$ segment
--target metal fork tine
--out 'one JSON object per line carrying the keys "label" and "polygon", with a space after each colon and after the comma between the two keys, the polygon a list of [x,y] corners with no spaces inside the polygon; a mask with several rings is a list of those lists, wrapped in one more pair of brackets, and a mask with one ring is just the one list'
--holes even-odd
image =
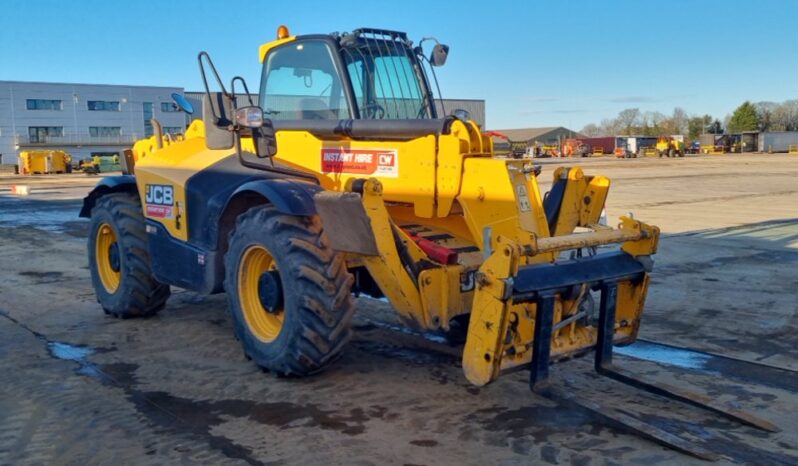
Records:
{"label": "metal fork tine", "polygon": [[705,395],[671,385],[653,382],[639,376],[629,373],[610,364],[602,367],[597,371],[601,374],[615,380],[658,395],[698,407],[721,415],[746,425],[770,432],[780,432],[779,428],[770,422],[752,414],[722,403],[716,402]]}
{"label": "metal fork tine", "polygon": [[549,371],[553,319],[555,299],[555,295],[551,294],[544,296],[540,296],[536,302],[536,311],[533,346],[533,352],[530,370],[530,388],[534,391],[539,388],[547,382]]}
{"label": "metal fork tine", "polygon": [[595,370],[600,374],[629,385],[668,398],[692,405],[724,416],[741,423],[771,432],[779,432],[779,428],[770,422],[728,405],[714,401],[705,395],[677,387],[665,384],[658,384],[639,376],[618,368],[612,364],[613,341],[615,317],[617,299],[617,284],[612,283],[602,285],[601,294],[598,335],[595,358]]}
{"label": "metal fork tine", "polygon": [[664,446],[707,461],[716,461],[720,459],[719,455],[704,448],[699,444],[685,439],[611,408],[605,407],[597,403],[578,398],[568,393],[547,385],[543,388],[535,390],[535,392],[559,404],[575,406],[589,411],[607,423],[632,434],[655,442]]}

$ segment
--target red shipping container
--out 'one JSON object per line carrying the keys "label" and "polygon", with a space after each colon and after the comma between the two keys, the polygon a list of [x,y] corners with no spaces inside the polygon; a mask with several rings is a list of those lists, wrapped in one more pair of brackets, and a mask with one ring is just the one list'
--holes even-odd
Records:
{"label": "red shipping container", "polygon": [[589,146],[592,154],[594,149],[598,148],[602,149],[604,154],[613,154],[615,147],[615,136],[608,136],[606,137],[598,137],[578,138],[581,142]]}

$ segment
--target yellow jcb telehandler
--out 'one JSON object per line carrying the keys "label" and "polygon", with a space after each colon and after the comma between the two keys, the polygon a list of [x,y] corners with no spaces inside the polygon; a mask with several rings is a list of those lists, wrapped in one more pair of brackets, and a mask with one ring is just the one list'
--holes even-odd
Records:
{"label": "yellow jcb telehandler", "polygon": [[[596,350],[596,370],[612,378],[721,412],[730,417],[767,428],[767,423],[673,387],[665,388],[642,381],[612,365],[612,346],[636,341],[660,230],[627,216],[614,229],[598,223],[611,183],[606,177],[585,175],[579,167],[556,169],[552,189],[544,200],[538,185],[539,168],[522,159],[495,158],[491,140],[464,111],[440,114],[433,97],[434,67],[445,64],[449,48],[436,41],[429,57],[402,32],[365,28],[342,34],[293,36],[282,26],[276,40],[260,46],[262,73],[258,105],[254,105],[243,78],[234,77],[228,91],[205,51],[198,56],[205,92],[202,121],[194,121],[185,138],[165,145],[156,120],[153,147],[140,153],[129,174],[104,178],[86,198],[80,215],[92,219],[87,252],[98,301],[107,313],[120,317],[149,316],[164,307],[171,285],[203,293],[226,292],[236,333],[248,358],[275,373],[300,376],[320,371],[341,353],[350,335],[354,291],[388,299],[406,325],[425,331],[448,331],[457,321],[468,328],[462,359],[464,374],[472,384],[485,385],[511,369],[530,368],[532,389],[556,398],[557,394],[546,382],[550,361]],[[699,456],[711,454],[651,425],[600,409],[601,414],[662,443]],[[562,260],[561,253],[618,244],[614,251]],[[179,108],[191,114],[193,108],[181,95],[173,95]],[[585,304],[592,292],[601,296],[597,312]],[[237,87],[249,105],[238,107]],[[209,74],[221,91],[209,92]]]}
{"label": "yellow jcb telehandler", "polygon": [[657,140],[655,147],[656,155],[661,158],[664,156],[671,158],[672,157],[684,157],[685,153],[685,149],[684,142],[668,136],[660,136]]}

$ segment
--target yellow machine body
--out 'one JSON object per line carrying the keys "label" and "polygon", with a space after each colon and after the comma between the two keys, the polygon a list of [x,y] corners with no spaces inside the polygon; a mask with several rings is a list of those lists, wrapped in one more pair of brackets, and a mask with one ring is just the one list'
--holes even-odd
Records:
{"label": "yellow machine body", "polygon": [[[655,254],[659,229],[625,217],[617,230],[598,224],[610,186],[609,178],[585,175],[579,167],[557,169],[553,173],[558,199],[555,216],[547,211],[534,168],[528,161],[494,157],[492,141],[473,121],[456,119],[443,131],[405,139],[351,137],[343,133],[325,137],[300,129],[277,129],[274,164],[313,176],[324,191],[316,195],[316,207],[333,248],[345,252],[349,269],[365,268],[405,323],[421,330],[447,330],[454,317],[471,313],[463,360],[465,375],[474,384],[483,385],[498,377],[501,372],[530,363],[537,304],[515,300],[512,281],[528,267],[558,263],[561,253],[619,243],[622,253],[634,258]],[[163,227],[173,241],[186,242],[190,236],[191,215],[206,215],[211,206],[190,209],[187,185],[204,173],[224,177],[237,162],[235,151],[207,149],[202,121],[195,121],[182,139],[158,142],[156,136],[136,143],[136,183],[147,220]],[[631,342],[636,337],[644,304],[648,279],[618,283],[616,341]],[[558,327],[551,340],[551,356],[556,358],[590,350],[596,343],[596,329],[583,318]],[[586,283],[556,297],[554,325],[574,316],[580,301],[590,291]],[[153,189],[168,187],[169,206],[152,206]],[[292,35],[260,47],[261,62],[278,46],[296,39]],[[456,260],[448,262],[431,256],[435,248],[456,254]],[[240,142],[242,152],[255,152],[252,139],[244,136]],[[225,224],[213,227],[225,232]],[[235,221],[222,213],[219,218]]]}
{"label": "yellow machine body", "polygon": [[668,154],[672,150],[676,153],[682,155],[684,154],[685,145],[684,142],[670,137],[666,137],[662,136],[664,137],[659,137],[655,145],[656,153],[651,155],[664,154]]}
{"label": "yellow machine body", "polygon": [[[487,138],[474,123],[455,122],[449,134],[425,136],[407,141],[361,141],[343,137],[325,141],[306,131],[278,131],[275,162],[314,174],[324,189],[335,194],[349,191],[354,180],[368,178],[360,201],[373,230],[368,232],[377,242],[378,255],[349,253],[350,267],[365,266],[405,323],[426,330],[448,329],[452,317],[472,313],[464,359],[464,369],[471,382],[482,385],[496,378],[501,371],[528,363],[532,355],[528,347],[534,328],[535,305],[527,304],[514,305],[508,298],[506,281],[524,264],[555,261],[560,252],[604,243],[611,230],[597,225],[611,182],[602,176],[585,176],[579,168],[555,170],[555,180],[566,178],[567,183],[553,234],[565,240],[554,248],[531,255],[523,254],[522,246],[552,237],[543,207],[543,199],[536,179],[526,161],[494,158]],[[188,240],[185,185],[191,176],[236,155],[230,151],[208,149],[202,136],[169,143],[137,160],[136,179],[143,206],[148,185],[173,186],[173,211],[165,217],[160,210],[145,211],[145,216],[162,224],[175,240]],[[391,232],[393,224],[415,261],[427,257],[411,236],[447,238],[438,241],[441,246],[460,251],[457,264],[429,268],[420,273],[417,284],[404,272]],[[626,283],[620,287],[618,304],[619,340],[633,341],[638,329],[648,282]],[[595,329],[574,323],[558,331],[552,342],[553,358],[583,351],[595,345]],[[656,249],[657,229],[626,218],[621,231],[648,232],[647,240],[631,234],[623,245],[637,255],[651,255]],[[323,157],[329,153],[391,156],[392,160],[370,161],[375,167],[356,165],[331,172]],[[574,313],[579,295],[557,299],[556,322]],[[352,232],[327,230],[334,244],[337,236]],[[251,140],[243,139],[243,149],[252,149]],[[586,228],[587,233],[572,234],[577,227]],[[470,287],[462,283],[482,277]]]}

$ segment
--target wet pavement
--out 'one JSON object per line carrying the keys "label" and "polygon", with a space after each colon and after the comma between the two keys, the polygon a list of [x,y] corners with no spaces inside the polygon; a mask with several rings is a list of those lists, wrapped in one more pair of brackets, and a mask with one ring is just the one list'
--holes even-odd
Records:
{"label": "wet pavement", "polygon": [[[305,379],[288,379],[262,373],[243,357],[227,316],[225,295],[206,297],[175,289],[165,310],[149,319],[117,320],[104,315],[93,297],[85,257],[86,221],[75,218],[82,197],[96,179],[77,175],[33,178],[0,177],[0,414],[0,464],[339,464],[343,465],[536,464],[698,464],[703,462],[644,440],[584,409],[551,401],[529,392],[526,372],[509,374],[485,388],[467,384],[459,366],[459,348],[437,335],[423,335],[399,327],[387,302],[359,298],[354,338],[341,359],[323,374]],[[658,381],[698,390],[776,423],[783,431],[771,435],[702,411],[654,396],[594,374],[591,357],[557,363],[552,369],[552,382],[583,400],[615,408],[722,454],[720,464],[798,464],[798,281],[798,203],[792,191],[798,170],[798,157],[659,160],[587,160],[585,171],[601,172],[614,180],[608,207],[611,218],[633,210],[640,219],[655,218],[666,234],[657,257],[640,342],[617,350],[616,363]],[[30,197],[10,197],[8,186],[23,182],[31,185]],[[542,176],[550,177],[548,162]]]}

